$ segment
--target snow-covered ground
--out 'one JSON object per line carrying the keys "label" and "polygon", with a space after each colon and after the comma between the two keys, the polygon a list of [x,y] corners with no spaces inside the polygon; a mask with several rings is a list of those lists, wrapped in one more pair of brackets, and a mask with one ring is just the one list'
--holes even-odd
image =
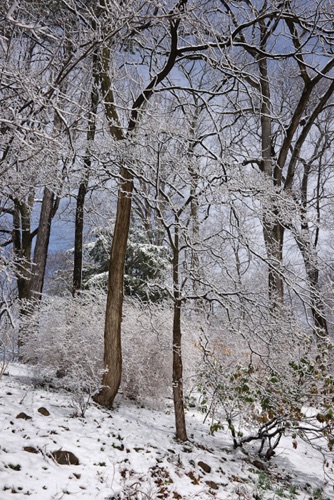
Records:
{"label": "snow-covered ground", "polygon": [[[184,444],[176,442],[174,435],[174,421],[172,411],[163,412],[140,408],[134,403],[119,398],[115,410],[109,411],[90,405],[84,418],[73,417],[70,395],[63,393],[34,388],[27,367],[12,363],[0,382],[0,499],[29,497],[37,500],[62,499],[196,499],[276,499],[280,498],[311,499],[334,499],[333,483],[329,480],[333,473],[333,455],[324,456],[301,441],[295,450],[291,439],[284,438],[270,463],[264,463],[255,455],[247,455],[240,450],[233,450],[229,436],[222,430],[211,436],[201,414],[191,411],[187,413],[189,442]],[[72,452],[79,461],[77,465],[59,465],[51,454],[59,450]],[[42,407],[49,411],[49,415],[43,415]],[[18,418],[23,412],[26,418]]]}

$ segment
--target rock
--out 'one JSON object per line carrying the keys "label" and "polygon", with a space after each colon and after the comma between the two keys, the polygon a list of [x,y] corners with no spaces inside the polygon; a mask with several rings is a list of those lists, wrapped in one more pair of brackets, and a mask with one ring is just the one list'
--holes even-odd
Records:
{"label": "rock", "polygon": [[50,414],[50,412],[44,407],[40,407],[37,411],[44,416],[49,416]]}
{"label": "rock", "polygon": [[31,453],[37,454],[40,452],[34,447],[30,446],[26,446],[22,449],[24,449],[24,451]]}
{"label": "rock", "polygon": [[72,452],[63,450],[56,450],[58,451],[51,452],[51,455],[56,462],[61,465],[79,465],[79,461],[78,459]]}
{"label": "rock", "polygon": [[58,369],[56,373],[56,377],[60,379],[65,377],[66,376],[66,372],[64,368],[59,368],[61,369]]}
{"label": "rock", "polygon": [[270,460],[275,454],[275,452],[270,446],[267,451],[265,457],[266,460]]}
{"label": "rock", "polygon": [[214,481],[209,480],[207,481],[204,482],[209,486],[209,488],[216,490],[220,489],[219,488],[219,486]]}
{"label": "rock", "polygon": [[251,462],[254,466],[260,470],[266,470],[267,467],[266,466],[262,461],[255,459],[255,460]]}
{"label": "rock", "polygon": [[183,447],[183,450],[181,450],[185,453],[191,453],[192,451],[193,450],[189,447]]}
{"label": "rock", "polygon": [[199,460],[198,465],[205,473],[210,473],[211,471],[211,467],[209,465],[202,461],[200,461]]}
{"label": "rock", "polygon": [[200,475],[197,479],[193,471],[190,471],[187,473],[186,474],[190,479],[192,483],[192,484],[196,485],[200,484]]}
{"label": "rock", "polygon": [[18,419],[23,419],[28,420],[32,419],[32,417],[23,412],[19,413],[16,417]]}

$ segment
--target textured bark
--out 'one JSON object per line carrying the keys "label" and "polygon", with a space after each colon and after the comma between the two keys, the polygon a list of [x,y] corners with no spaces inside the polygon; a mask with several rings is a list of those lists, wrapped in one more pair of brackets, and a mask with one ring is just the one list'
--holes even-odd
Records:
{"label": "textured bark", "polygon": [[181,319],[181,305],[179,283],[179,243],[178,224],[175,227],[175,236],[173,252],[173,280],[174,296],[173,319],[173,394],[174,410],[176,430],[176,437],[181,441],[187,441],[187,437],[184,406],[183,385],[182,342]]}
{"label": "textured bark", "polygon": [[324,308],[324,304],[321,295],[319,284],[319,271],[318,267],[313,264],[308,265],[307,261],[307,257],[305,260],[305,267],[307,271],[307,277],[309,284],[310,288],[310,292],[311,312],[313,317],[314,323],[314,330],[317,337],[320,341],[328,336],[328,327],[325,313]]}
{"label": "textured bark", "polygon": [[[279,216],[276,209],[272,206],[267,208],[267,213],[264,212],[263,223],[263,233],[267,256],[268,272],[268,292],[270,307],[274,309],[283,303],[284,295],[284,288],[282,272],[280,270],[283,257],[284,226],[283,228],[280,223],[272,220],[273,214],[277,221]],[[266,208],[263,209],[266,212]]]}
{"label": "textured bark", "polygon": [[181,342],[182,338],[181,329],[181,303],[175,299],[174,304],[173,333],[173,394],[174,408],[176,431],[176,437],[181,441],[186,441],[187,439],[184,404],[183,383],[183,372],[182,353]]}
{"label": "textured bark", "polygon": [[54,214],[54,199],[55,197],[54,192],[47,187],[45,187],[43,197],[36,241],[34,252],[29,298],[34,299],[39,299],[42,293],[44,281],[48,250],[50,235],[52,218]]}
{"label": "textured bark", "polygon": [[[15,265],[18,291],[18,295],[21,303],[20,306],[20,317],[23,317],[27,313],[26,306],[26,302],[30,296],[31,266],[31,250],[32,246],[31,223],[31,206],[33,199],[33,193],[27,203],[14,200],[13,223],[13,248],[15,256]],[[20,353],[22,342],[22,332],[20,327],[18,338],[18,349],[19,359],[21,359]]]}
{"label": "textured bark", "polygon": [[102,383],[103,387],[99,394],[93,398],[95,401],[104,406],[110,408],[118,391],[121,380],[122,368],[121,334],[121,328],[124,288],[124,267],[130,221],[131,205],[131,199],[133,187],[133,178],[123,166],[120,173],[121,181],[118,197],[117,213],[111,251],[109,274],[108,293],[106,313],[104,344],[104,367],[106,371],[104,374]]}
{"label": "textured bark", "polygon": [[[117,211],[110,260],[104,343],[104,363],[105,373],[102,380],[103,388],[95,397],[95,401],[106,407],[111,407],[120,385],[122,370],[121,327],[124,290],[124,267],[130,221],[133,186],[133,174],[123,165],[120,170],[120,187],[118,193]],[[171,44],[169,56],[164,67],[150,82],[134,101],[128,127],[128,137],[134,132],[140,120],[140,111],[151,97],[157,85],[164,80],[174,66],[177,54],[177,32],[180,20],[176,19],[170,22]],[[103,48],[101,58],[101,87],[110,134],[118,140],[124,139],[124,135],[120,125],[109,75],[110,63],[110,52],[109,48]],[[177,8],[181,11],[187,0],[181,0]]]}
{"label": "textured bark", "polygon": [[[280,305],[283,301],[284,292],[283,279],[279,269],[282,261],[283,253],[284,228],[279,224],[279,210],[276,206],[275,200],[271,197],[263,208],[263,230],[268,262],[268,295],[271,308],[275,308]],[[267,178],[273,183],[273,187],[281,185],[281,171],[278,171],[278,177],[274,178],[274,164],[272,155],[271,102],[270,85],[268,71],[268,62],[266,57],[260,56],[258,62],[260,77],[261,99],[261,150],[262,154],[261,163],[261,169]],[[260,47],[264,52],[266,49],[266,27],[264,21],[260,22],[261,36],[261,42]]]}
{"label": "textured bark", "polygon": [[13,229],[13,247],[15,256],[15,260],[17,281],[19,299],[22,300],[28,299],[30,294],[31,266],[31,250],[32,246],[31,223],[31,212],[30,203],[20,202],[16,200],[14,202]]}
{"label": "textured bark", "polygon": [[[111,408],[121,382],[122,370],[121,326],[124,295],[124,268],[130,222],[133,185],[133,176],[123,165],[119,172],[120,184],[118,192],[117,210],[109,264],[108,291],[104,335],[104,367],[105,371],[102,382],[102,390],[94,397],[95,401],[103,406]],[[101,56],[100,86],[110,133],[117,140],[125,139],[119,120],[112,90],[112,85],[109,74],[110,58],[110,50],[106,47],[102,49]]]}

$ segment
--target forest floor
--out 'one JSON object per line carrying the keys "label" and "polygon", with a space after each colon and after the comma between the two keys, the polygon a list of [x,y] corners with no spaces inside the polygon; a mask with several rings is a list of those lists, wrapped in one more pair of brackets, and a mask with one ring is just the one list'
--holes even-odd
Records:
{"label": "forest floor", "polygon": [[248,456],[242,451],[233,449],[231,440],[226,431],[220,430],[213,437],[209,432],[209,423],[203,423],[203,415],[194,411],[187,411],[189,443],[178,443],[174,436],[174,420],[172,411],[159,411],[143,408],[120,397],[111,412],[91,404],[83,417],[74,417],[71,394],[36,388],[26,366],[11,364],[0,382],[0,500],[11,498],[19,499],[29,497],[36,500],[83,499],[131,499],[135,500],[154,499],[251,499],[260,500],[286,498],[300,500],[317,500],[334,499],[333,478],[333,454],[323,455],[301,440],[295,449],[291,438],[283,438],[271,462],[265,462],[248,448]]}

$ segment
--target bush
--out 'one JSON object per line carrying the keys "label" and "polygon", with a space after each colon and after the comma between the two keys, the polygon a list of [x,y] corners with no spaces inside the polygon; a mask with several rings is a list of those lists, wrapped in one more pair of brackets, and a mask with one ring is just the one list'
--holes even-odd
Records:
{"label": "bush", "polygon": [[[84,413],[90,397],[100,389],[103,361],[103,340],[106,294],[100,290],[85,292],[76,297],[44,297],[38,308],[33,309],[26,317],[22,326],[24,341],[22,348],[22,355],[25,361],[32,363],[37,381],[49,384],[56,388],[65,388],[73,393],[73,403],[78,413]],[[172,376],[172,312],[169,305],[145,304],[129,298],[124,304],[122,330],[123,372],[121,390],[125,396],[134,400],[140,404],[152,407],[163,406],[166,398],[171,396]],[[198,354],[193,347],[194,342],[191,338],[191,328],[185,325],[185,349],[186,353],[185,378],[190,377],[193,366],[194,355]]]}
{"label": "bush", "polygon": [[9,362],[15,359],[17,355],[17,303],[12,299],[13,293],[11,282],[4,272],[1,272],[1,258],[0,260],[0,287],[1,291],[0,302],[0,379],[6,370]]}
{"label": "bush", "polygon": [[[125,395],[143,405],[153,407],[164,406],[166,398],[172,398],[172,336],[173,314],[171,306],[167,304],[148,304],[133,300],[129,300],[125,303],[123,326],[123,374],[121,388]],[[185,390],[190,388],[192,378],[195,373],[195,367],[199,357],[198,350],[194,348],[195,342],[193,335],[196,330],[189,319],[182,324],[183,336],[184,380]]]}
{"label": "bush", "polygon": [[104,296],[92,292],[80,294],[76,297],[44,297],[39,305],[32,308],[22,320],[22,343],[21,353],[24,361],[32,363],[37,381],[49,384],[56,388],[62,387],[70,391],[73,395],[73,404],[77,413],[84,414],[91,396],[99,390],[101,384],[103,352],[103,333],[105,302]]}
{"label": "bush", "polygon": [[226,422],[231,433],[235,448],[253,442],[259,442],[259,452],[267,459],[271,458],[283,435],[291,435],[294,448],[298,446],[298,438],[308,440],[312,437],[313,442],[320,446],[322,437],[327,438],[327,444],[330,450],[334,443],[332,437],[334,418],[333,410],[334,392],[334,383],[330,341],[320,349],[310,336],[303,332],[291,318],[281,319],[281,323],[270,325],[269,320],[257,328],[258,336],[254,336],[254,325],[249,325],[252,329],[252,342],[246,333],[247,329],[245,324],[239,323],[242,328],[241,333],[233,332],[236,344],[240,349],[223,347],[220,343],[201,345],[205,355],[205,366],[200,372],[201,405],[204,412],[212,418],[212,429],[216,430]]}

